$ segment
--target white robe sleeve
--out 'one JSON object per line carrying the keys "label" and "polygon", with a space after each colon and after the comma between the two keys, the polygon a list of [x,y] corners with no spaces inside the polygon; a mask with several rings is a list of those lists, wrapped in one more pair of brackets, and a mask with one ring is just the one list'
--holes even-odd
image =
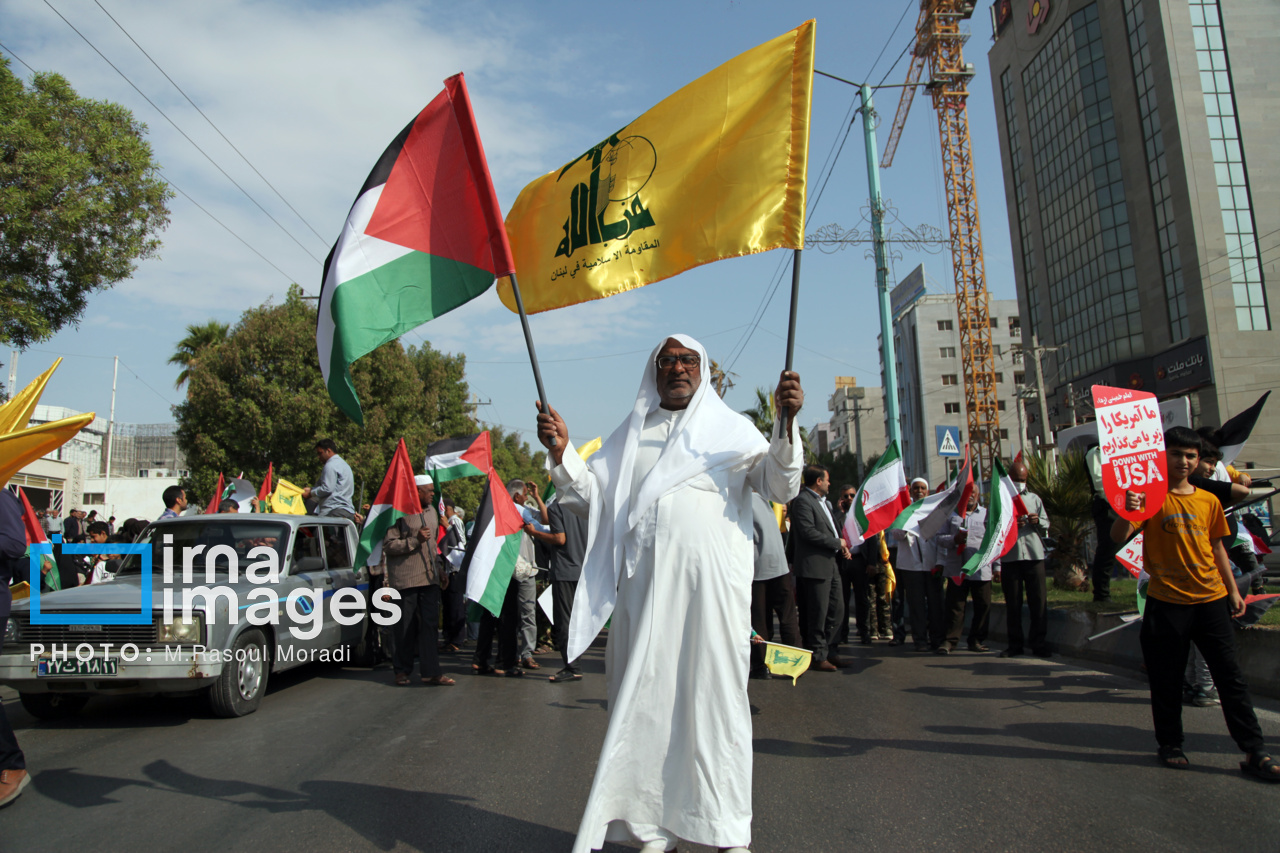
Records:
{"label": "white robe sleeve", "polygon": [[561,465],[552,465],[549,455],[547,465],[560,502],[564,508],[583,518],[588,518],[593,498],[597,497],[598,485],[595,475],[581,458],[571,442],[567,442]]}
{"label": "white robe sleeve", "polygon": [[766,455],[748,472],[747,479],[748,486],[769,500],[779,503],[789,503],[799,492],[804,461],[803,447],[796,422],[792,424],[790,442],[783,430],[782,421],[774,423],[773,435]]}

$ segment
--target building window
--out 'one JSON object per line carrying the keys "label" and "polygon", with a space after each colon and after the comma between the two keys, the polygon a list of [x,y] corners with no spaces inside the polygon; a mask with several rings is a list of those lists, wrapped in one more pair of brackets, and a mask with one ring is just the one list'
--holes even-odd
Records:
{"label": "building window", "polygon": [[940,357],[945,358],[956,358],[956,347],[940,347]]}
{"label": "building window", "polygon": [[995,372],[994,375],[996,384],[1000,384],[1004,382],[1003,372]]}
{"label": "building window", "polygon": [[1218,0],[1189,0],[1192,28],[1209,130],[1211,152],[1214,164],[1227,246],[1228,271],[1232,283],[1238,328],[1242,330],[1269,330],[1270,326],[1246,166],[1236,108],[1232,78]]}
{"label": "building window", "polygon": [[1014,372],[1014,383],[1017,385],[1025,385],[1025,372]]}
{"label": "building window", "polygon": [[993,355],[997,357],[1002,357],[1002,349],[1001,345],[993,344],[992,349]]}
{"label": "building window", "polygon": [[83,493],[82,498],[82,503],[86,505],[105,505],[105,493]]}
{"label": "building window", "polygon": [[944,414],[960,414],[960,404],[953,402],[944,403]]}
{"label": "building window", "polygon": [[1020,317],[1011,316],[1008,318],[1009,334],[1012,337],[1020,337],[1021,333],[1020,322]]}
{"label": "building window", "polygon": [[[1128,210],[1114,111],[1097,2],[1075,11],[1046,41],[1021,75],[1025,109],[1027,151],[1035,154],[1025,165],[1034,169],[1034,183],[1039,196],[1043,251],[1034,277],[1023,271],[1027,282],[1044,281],[1040,288],[1028,287],[1028,307],[1038,323],[1052,324],[1054,343],[1067,345],[1056,357],[1059,379],[1070,380],[1110,364],[1146,354]],[[1037,290],[1045,290],[1042,310],[1035,303]]]}
{"label": "building window", "polygon": [[999,326],[997,317],[989,317],[989,327],[992,329],[998,329]]}
{"label": "building window", "polygon": [[939,331],[949,331],[953,330],[953,320],[938,320],[937,325]]}
{"label": "building window", "polygon": [[1007,429],[1000,429],[999,431],[1001,440],[1008,440],[1009,437]]}
{"label": "building window", "polygon": [[954,386],[958,384],[958,376],[955,374],[947,374],[941,376],[942,384],[944,386]]}
{"label": "building window", "polygon": [[997,411],[1006,411],[1006,401],[1002,400],[997,400]]}

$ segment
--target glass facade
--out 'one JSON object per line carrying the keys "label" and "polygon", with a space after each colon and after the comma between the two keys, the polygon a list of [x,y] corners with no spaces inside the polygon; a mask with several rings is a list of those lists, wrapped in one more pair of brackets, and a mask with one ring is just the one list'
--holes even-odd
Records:
{"label": "glass facade", "polygon": [[[1235,105],[1230,69],[1218,0],[1189,0],[1191,20],[1226,239],[1229,277],[1232,286],[1239,330],[1266,330],[1270,327],[1255,227]],[[1207,277],[1217,279],[1214,266]]]}
{"label": "glass facade", "polygon": [[1019,233],[1019,241],[1031,331],[1036,333],[1041,309],[1041,293],[1034,276],[1036,267],[1033,241],[1029,225],[1029,209],[1027,184],[1023,173],[1024,159],[1020,133],[1018,108],[1010,71],[1006,69],[1001,76],[1001,85],[1007,135]]}
{"label": "glass facade", "polygon": [[1166,299],[1168,304],[1171,341],[1176,342],[1190,337],[1190,328],[1168,169],[1165,154],[1163,134],[1157,105],[1143,0],[1124,0],[1125,15],[1140,118],[1142,126]]}
{"label": "glass facade", "polygon": [[1116,361],[1144,354],[1137,284],[1112,103],[1096,3],[1078,10],[1056,31],[1022,73],[1030,141],[1030,166],[1039,192],[1044,252],[1044,275],[1049,287],[1049,308],[1056,343],[1067,347],[1057,353],[1063,379],[1090,373]]}

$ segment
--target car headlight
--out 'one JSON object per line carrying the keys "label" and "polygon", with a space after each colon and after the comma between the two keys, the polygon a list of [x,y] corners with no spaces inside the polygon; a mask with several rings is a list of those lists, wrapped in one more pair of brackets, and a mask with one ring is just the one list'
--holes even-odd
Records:
{"label": "car headlight", "polygon": [[20,636],[19,621],[15,618],[9,618],[5,624],[3,638],[3,644],[18,643]]}
{"label": "car headlight", "polygon": [[158,639],[160,643],[183,644],[202,644],[204,637],[202,616],[194,614],[189,620],[181,616],[175,616],[170,623],[163,623],[159,624]]}

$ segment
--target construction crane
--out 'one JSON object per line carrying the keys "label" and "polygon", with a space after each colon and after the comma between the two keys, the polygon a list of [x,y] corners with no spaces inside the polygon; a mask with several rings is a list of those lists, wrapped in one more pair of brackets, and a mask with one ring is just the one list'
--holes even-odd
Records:
{"label": "construction crane", "polygon": [[931,95],[938,119],[950,231],[969,440],[974,450],[975,461],[986,475],[991,474],[993,460],[1000,456],[1000,433],[988,293],[986,284],[967,109],[967,84],[974,75],[973,65],[965,63],[962,49],[970,34],[959,31],[961,22],[973,16],[974,0],[922,0],[907,78],[881,162],[883,168],[891,166],[911,104],[926,66],[930,71],[925,86]]}

